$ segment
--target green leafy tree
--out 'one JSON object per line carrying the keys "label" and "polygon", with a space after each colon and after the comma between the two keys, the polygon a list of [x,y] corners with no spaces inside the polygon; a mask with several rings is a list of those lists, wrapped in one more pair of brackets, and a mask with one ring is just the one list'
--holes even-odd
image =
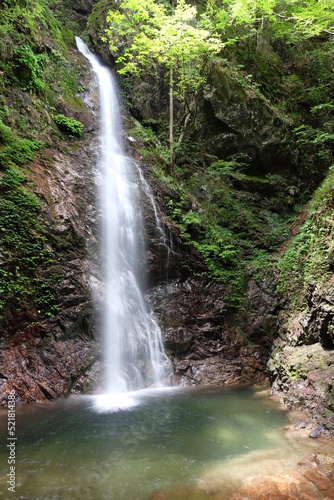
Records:
{"label": "green leafy tree", "polygon": [[306,0],[302,2],[298,0],[225,0],[223,8],[217,6],[215,0],[208,0],[207,16],[214,17],[217,29],[221,32],[225,32],[228,27],[233,26],[241,26],[248,29],[243,34],[243,36],[248,36],[253,34],[260,29],[270,26],[274,37],[284,37],[288,42],[293,43],[304,38],[309,38],[323,34],[334,35],[334,4],[333,0]]}
{"label": "green leafy tree", "polygon": [[174,169],[174,100],[178,101],[181,110],[180,117],[180,129],[177,140],[180,145],[189,121],[196,108],[197,99],[206,82],[210,63],[213,57],[220,52],[223,46],[222,41],[209,30],[208,22],[204,28],[198,21],[196,7],[186,4],[185,0],[178,0],[176,8],[169,8],[152,0],[122,0],[118,10],[109,12],[107,19],[109,26],[107,33],[110,49],[116,55],[120,74],[128,73],[138,75],[153,69],[155,75],[159,74],[161,66],[169,71],[169,133],[170,155],[170,173]]}
{"label": "green leafy tree", "polygon": [[285,35],[289,41],[294,42],[306,38],[311,38],[317,36],[326,34],[332,36],[334,35],[334,4],[333,0],[308,0],[301,2],[294,0],[291,2],[284,2],[284,8],[277,8],[274,13],[276,17],[276,35]]}

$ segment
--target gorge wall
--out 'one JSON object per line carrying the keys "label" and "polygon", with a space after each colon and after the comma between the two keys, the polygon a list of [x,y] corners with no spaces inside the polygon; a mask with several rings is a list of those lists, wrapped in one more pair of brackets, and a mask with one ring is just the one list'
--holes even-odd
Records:
{"label": "gorge wall", "polygon": [[[324,122],[333,124],[333,114],[329,106],[310,115],[310,103],[298,78],[305,73],[305,87],[317,86],[305,67],[279,46],[273,47],[263,35],[250,59],[247,45],[231,49],[213,66],[208,84],[199,101],[198,112],[177,154],[174,175],[169,177],[163,153],[167,146],[168,93],[165,83],[146,77],[138,81],[120,77],[125,148],[140,166],[157,202],[159,215],[173,241],[170,254],[161,242],[152,208],[143,195],[143,213],[146,224],[147,262],[147,299],[158,318],[168,352],[175,366],[175,383],[184,385],[205,384],[230,385],[270,381],[288,406],[308,409],[314,435],[333,432],[334,388],[332,250],[332,212],[331,143],[312,141],[295,133],[298,112],[313,130],[318,130]],[[92,46],[111,65],[114,59],[101,41],[106,11],[113,6],[107,2],[63,1],[54,12],[46,11],[48,29],[42,31],[29,25],[29,15],[23,30],[20,19],[11,20],[12,31],[0,50],[5,86],[1,91],[0,112],[1,217],[4,222],[1,232],[1,335],[0,390],[2,404],[6,404],[6,395],[13,387],[20,402],[49,400],[75,393],[99,391],[102,366],[98,312],[103,296],[98,247],[100,214],[96,206],[97,181],[96,166],[98,135],[96,85],[86,61],[75,49],[73,28],[88,41],[86,20]],[[22,55],[13,49],[13,42],[30,46],[37,66],[42,54],[46,62],[40,75],[47,88],[39,89],[35,74]],[[25,220],[23,201],[33,195],[36,219],[27,221],[27,239],[8,239],[13,223],[14,233]],[[57,115],[71,118],[84,125],[82,134],[56,124]],[[34,153],[19,160],[17,153],[25,138]],[[16,221],[9,218],[11,203],[21,208]],[[8,19],[10,6],[0,7],[3,25]],[[262,86],[261,91],[246,77],[250,72]],[[280,99],[288,100],[289,112],[280,108]],[[24,254],[28,244],[39,251]],[[52,23],[62,26],[61,38]],[[329,61],[323,56],[324,73]],[[241,62],[245,69],[234,69]]]}

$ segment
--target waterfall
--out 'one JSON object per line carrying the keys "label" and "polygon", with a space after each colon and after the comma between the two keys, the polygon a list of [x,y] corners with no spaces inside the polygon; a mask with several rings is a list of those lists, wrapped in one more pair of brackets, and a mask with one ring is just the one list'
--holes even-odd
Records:
{"label": "waterfall", "polygon": [[149,201],[152,208],[154,214],[157,232],[159,236],[160,244],[165,248],[167,257],[166,262],[166,281],[168,284],[168,268],[170,260],[171,253],[173,252],[173,239],[172,234],[170,230],[166,228],[165,224],[159,218],[157,206],[155,202],[153,194],[149,185],[140,169],[137,164],[135,164],[137,168],[142,188]]}
{"label": "waterfall", "polygon": [[99,170],[101,178],[99,194],[102,217],[101,228],[102,254],[102,272],[105,286],[102,316],[103,344],[105,371],[105,393],[122,394],[143,388],[164,386],[172,373],[171,365],[164,351],[161,336],[161,331],[152,313],[147,307],[140,284],[140,271],[145,263],[145,251],[141,234],[143,229],[139,203],[138,186],[138,170],[130,160],[125,157],[121,143],[120,136],[122,129],[117,93],[110,69],[101,64],[97,57],[92,54],[80,38],[76,37],[77,48],[89,61],[98,81],[100,96],[100,111],[101,135]]}

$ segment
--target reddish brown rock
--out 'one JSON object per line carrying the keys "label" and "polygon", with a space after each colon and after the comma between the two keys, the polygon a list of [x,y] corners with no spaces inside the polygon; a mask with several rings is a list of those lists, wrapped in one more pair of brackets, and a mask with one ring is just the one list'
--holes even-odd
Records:
{"label": "reddish brown rock", "polygon": [[[168,352],[174,358],[175,370],[175,383],[182,385],[210,384],[215,385],[231,385],[262,382],[266,382],[266,365],[269,355],[268,348],[255,340],[251,342],[243,332],[241,325],[244,319],[243,317],[237,325],[234,317],[228,311],[228,300],[226,296],[227,291],[223,285],[205,280],[188,277],[186,280],[172,280],[167,285],[161,284],[151,290],[149,296],[162,328],[165,345]],[[268,330],[267,335],[263,334],[263,339],[271,338],[273,332]],[[254,331],[249,324],[243,323],[250,332]]]}
{"label": "reddish brown rock", "polygon": [[1,404],[6,404],[9,392],[14,388],[17,401],[26,403],[38,401],[51,400],[66,396],[71,392],[80,392],[84,389],[91,390],[97,385],[96,374],[97,366],[93,367],[99,356],[99,347],[96,341],[89,338],[77,338],[62,340],[36,338],[19,345],[8,345],[3,350],[0,363],[0,371],[1,375],[0,384]]}
{"label": "reddish brown rock", "polygon": [[259,500],[275,499],[282,500],[334,500],[334,476],[333,455],[322,456],[327,462],[327,466],[319,460],[318,454],[314,454],[303,462],[307,466],[302,472],[285,471],[277,475],[251,478],[241,489],[230,497],[230,500],[246,500],[250,499]]}

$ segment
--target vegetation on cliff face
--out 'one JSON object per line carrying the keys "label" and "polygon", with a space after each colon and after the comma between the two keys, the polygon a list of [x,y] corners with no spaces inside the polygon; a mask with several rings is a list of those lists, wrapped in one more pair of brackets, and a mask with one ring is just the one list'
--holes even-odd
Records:
{"label": "vegetation on cliff face", "polygon": [[44,271],[55,261],[55,254],[47,240],[46,222],[41,216],[41,202],[33,193],[36,182],[43,182],[30,175],[33,161],[48,161],[47,157],[43,158],[45,148],[61,139],[57,127],[64,129],[72,135],[80,135],[83,125],[71,116],[64,116],[63,112],[74,115],[76,110],[82,108],[82,103],[78,96],[78,82],[79,70],[69,56],[69,45],[74,43],[74,33],[59,20],[57,6],[64,9],[66,5],[58,6],[59,2],[38,1],[2,1],[0,8],[0,199],[0,318],[5,326],[15,312],[16,318],[27,316],[22,324],[55,314],[59,309],[54,291],[55,284],[63,279],[60,272],[46,276]]}
{"label": "vegetation on cliff face", "polygon": [[[333,229],[334,216],[333,209],[333,190],[334,182],[332,165],[326,178],[314,194],[310,202],[306,206],[301,214],[302,220],[297,233],[285,250],[278,264],[279,273],[278,288],[279,292],[292,301],[296,305],[302,306],[309,289],[316,286],[320,286],[328,280],[332,273],[334,264]],[[303,301],[298,304],[298,299]]]}
{"label": "vegetation on cliff face", "polygon": [[0,280],[1,286],[0,290],[1,300],[0,305],[2,309],[9,300],[18,312],[23,306],[30,310],[34,301],[47,315],[58,311],[52,291],[52,281],[40,281],[37,272],[38,266],[46,266],[53,262],[54,258],[53,252],[48,249],[45,245],[46,238],[43,234],[43,229],[39,223],[37,217],[40,207],[38,200],[32,193],[23,187],[25,177],[14,167],[5,171],[0,180],[0,188],[1,198],[0,203],[1,235],[2,251],[1,256],[3,265],[0,269]]}
{"label": "vegetation on cliff face", "polygon": [[[281,262],[278,250],[288,237],[290,225],[332,164],[333,132],[332,81],[333,30],[334,10],[327,2],[289,2],[264,1],[255,3],[231,0],[227,2],[196,2],[197,12],[190,24],[194,28],[205,29],[224,46],[213,63],[196,99],[196,112],[185,122],[184,108],[179,103],[174,112],[176,137],[182,137],[182,142],[174,139],[175,165],[173,177],[168,176],[168,91],[176,92],[167,75],[161,80],[138,70],[150,62],[154,75],[164,75],[164,59],[148,59],[148,40],[156,28],[152,25],[156,8],[172,19],[180,5],[185,9],[184,1],[173,6],[168,2],[154,2],[149,5],[134,1],[111,6],[107,19],[107,32],[112,52],[118,55],[116,66],[120,74],[131,73],[120,78],[125,99],[138,120],[130,133],[144,143],[141,152],[148,162],[153,160],[156,165],[154,172],[167,186],[170,194],[165,201],[165,210],[179,227],[183,241],[197,249],[206,265],[208,275],[229,285],[232,304],[240,304],[249,275],[261,279],[266,273],[275,289],[280,269],[281,275],[277,290],[284,294],[288,287],[285,276],[290,273],[288,262],[295,252],[300,253],[305,243],[303,236],[299,236]],[[194,94],[188,86],[184,90],[183,103],[190,103]],[[239,121],[243,113],[247,124],[255,129],[253,135]],[[280,139],[263,138],[265,127],[268,135],[280,135]],[[141,15],[136,27],[129,22]],[[98,24],[93,12],[89,23]],[[182,24],[190,25],[185,16]],[[96,11],[101,8],[98,1]]]}

